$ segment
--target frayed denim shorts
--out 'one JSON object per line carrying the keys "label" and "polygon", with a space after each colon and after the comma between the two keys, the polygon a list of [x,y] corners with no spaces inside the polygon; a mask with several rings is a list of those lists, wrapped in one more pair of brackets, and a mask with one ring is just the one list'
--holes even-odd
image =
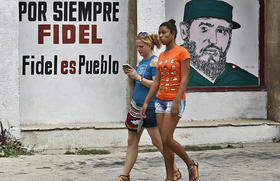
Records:
{"label": "frayed denim shorts", "polygon": [[[169,100],[165,101],[167,100],[156,99],[155,106],[155,113],[171,113],[171,108],[173,104],[174,100]],[[180,110],[178,114],[179,118],[180,116],[181,118],[184,111],[186,103],[186,102],[185,98],[184,100],[181,100],[180,105]]]}

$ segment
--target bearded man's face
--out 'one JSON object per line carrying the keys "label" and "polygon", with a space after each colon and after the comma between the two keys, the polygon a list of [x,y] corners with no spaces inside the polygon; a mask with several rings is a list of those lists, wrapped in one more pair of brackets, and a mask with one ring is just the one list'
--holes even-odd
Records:
{"label": "bearded man's face", "polygon": [[191,55],[191,62],[194,67],[201,71],[211,79],[214,80],[222,73],[225,67],[226,61],[226,55],[230,44],[232,28],[231,29],[231,24],[224,20],[215,18],[198,18],[192,22],[189,28],[189,35],[184,45],[187,49]]}

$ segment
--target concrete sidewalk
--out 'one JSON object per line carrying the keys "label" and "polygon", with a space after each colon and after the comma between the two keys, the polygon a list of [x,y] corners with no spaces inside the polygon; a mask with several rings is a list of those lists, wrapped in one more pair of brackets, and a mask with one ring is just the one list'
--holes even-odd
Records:
{"label": "concrete sidewalk", "polygon": [[[32,156],[22,156],[15,158],[0,158],[0,180],[3,181],[112,181],[121,173],[125,156],[125,148],[111,148],[110,150],[112,153],[108,155],[66,155],[61,151],[38,153]],[[227,149],[212,151],[188,152],[191,158],[199,162],[200,181],[261,181],[265,180],[272,181],[280,181],[280,143],[255,143],[253,144],[243,144],[243,148]],[[131,174],[131,181],[162,181],[165,177],[165,169],[163,159],[159,152],[153,152],[151,153],[139,153],[138,159],[134,168]],[[182,181],[188,181],[188,176],[187,170],[182,160],[176,157],[177,163],[183,175]]]}

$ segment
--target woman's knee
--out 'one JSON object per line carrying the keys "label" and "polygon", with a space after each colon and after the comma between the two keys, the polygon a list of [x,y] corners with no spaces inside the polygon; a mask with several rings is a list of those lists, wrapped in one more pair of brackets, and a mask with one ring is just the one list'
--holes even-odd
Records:
{"label": "woman's knee", "polygon": [[139,138],[135,136],[129,136],[127,140],[127,143],[128,147],[138,147],[139,142]]}
{"label": "woman's knee", "polygon": [[152,144],[158,148],[162,146],[161,138],[160,137],[158,138],[153,138],[152,140]]}
{"label": "woman's knee", "polygon": [[163,146],[168,146],[172,143],[173,139],[172,136],[166,135],[162,135],[162,142]]}

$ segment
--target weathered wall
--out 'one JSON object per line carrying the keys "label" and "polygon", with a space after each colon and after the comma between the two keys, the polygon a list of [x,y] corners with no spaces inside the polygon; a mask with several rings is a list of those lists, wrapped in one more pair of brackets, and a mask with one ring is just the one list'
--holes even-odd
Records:
{"label": "weathered wall", "polygon": [[[165,9],[166,3],[165,5],[165,0],[138,0],[137,3],[137,32],[146,32],[158,34],[158,28],[161,23],[165,21]],[[160,51],[155,48],[154,50],[157,55],[162,51],[165,50],[163,46]]]}
{"label": "weathered wall", "polygon": [[11,133],[17,137],[20,137],[19,130],[19,94],[18,57],[18,15],[18,10],[17,6],[18,2],[17,0],[9,0],[11,1],[0,0],[0,48],[0,111],[0,121],[4,122],[4,127],[10,130]]}
{"label": "weathered wall", "polygon": [[187,99],[186,108],[182,118],[184,120],[212,120],[227,119],[250,118],[258,118],[265,119],[267,118],[266,109],[267,94],[266,91],[236,91],[232,92],[205,92],[187,93]]}
{"label": "weathered wall", "polygon": [[265,20],[264,18],[265,24],[265,81],[267,89],[268,97],[267,95],[268,103],[267,107],[268,113],[268,118],[276,121],[280,121],[280,34],[280,15],[279,17],[280,1],[278,0],[265,0]]}

